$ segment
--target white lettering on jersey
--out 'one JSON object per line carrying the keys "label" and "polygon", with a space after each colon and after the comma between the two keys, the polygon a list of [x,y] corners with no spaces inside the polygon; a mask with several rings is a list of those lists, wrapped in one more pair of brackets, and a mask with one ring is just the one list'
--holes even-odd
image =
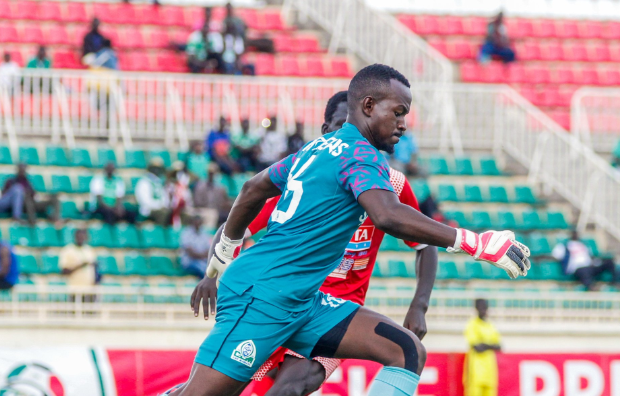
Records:
{"label": "white lettering on jersey", "polygon": [[364,223],[368,217],[368,216],[367,212],[365,212],[359,217],[360,225]]}
{"label": "white lettering on jersey", "polygon": [[343,150],[350,146],[347,144],[342,142],[342,140],[331,136],[328,140],[323,137],[319,137],[305,147],[302,151],[306,151],[315,148],[315,150],[321,150],[328,149],[330,154],[334,156],[338,156],[341,155]]}

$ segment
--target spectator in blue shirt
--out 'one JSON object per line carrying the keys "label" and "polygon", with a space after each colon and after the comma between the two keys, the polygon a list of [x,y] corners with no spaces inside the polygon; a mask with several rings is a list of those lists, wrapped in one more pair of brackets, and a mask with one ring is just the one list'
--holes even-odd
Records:
{"label": "spectator in blue shirt", "polygon": [[219,128],[211,130],[206,140],[207,151],[211,159],[218,164],[221,172],[227,175],[229,175],[240,170],[238,165],[231,156],[231,143],[230,132],[227,126],[227,119],[221,116],[219,120]]}
{"label": "spectator in blue shirt", "polygon": [[424,176],[422,171],[417,163],[417,157],[419,150],[417,143],[413,135],[406,133],[400,139],[399,143],[394,146],[395,151],[388,159],[391,167],[410,176]]}
{"label": "spectator in blue shirt", "polygon": [[503,22],[503,12],[500,12],[487,26],[487,33],[484,44],[481,48],[479,55],[479,61],[484,64],[490,61],[493,56],[498,56],[505,63],[509,63],[515,61],[515,52],[510,47],[510,40],[509,40],[506,28]]}
{"label": "spectator in blue shirt", "polygon": [[0,290],[7,290],[13,287],[18,282],[19,272],[17,257],[14,252],[11,245],[4,242],[0,242]]}

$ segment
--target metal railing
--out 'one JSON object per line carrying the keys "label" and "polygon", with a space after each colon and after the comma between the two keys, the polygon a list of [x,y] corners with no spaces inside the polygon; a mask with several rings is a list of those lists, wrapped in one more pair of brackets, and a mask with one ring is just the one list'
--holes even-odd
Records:
{"label": "metal railing", "polygon": [[280,130],[293,131],[295,121],[300,120],[306,124],[307,138],[319,136],[326,100],[336,92],[348,87],[348,81],[340,79],[262,78],[160,73],[100,72],[69,70],[25,70],[2,88],[0,94],[1,139],[6,131],[11,143],[15,143],[14,137],[49,137],[55,144],[65,141],[71,147],[77,138],[91,138],[108,139],[111,144],[122,142],[127,148],[136,140],[162,141],[167,145],[179,144],[184,150],[189,139],[202,138],[221,115],[231,118],[233,126],[238,126],[241,118],[249,118],[251,126],[259,126],[261,120],[273,114],[278,116]]}
{"label": "metal railing", "polygon": [[[0,327],[10,327],[29,323],[33,325],[52,325],[111,327],[117,326],[130,327],[205,327],[204,321],[195,319],[189,309],[189,297],[193,289],[186,287],[154,288],[120,287],[71,288],[64,286],[34,285],[18,285],[9,292],[0,293]],[[571,331],[588,333],[620,331],[620,317],[612,313],[620,311],[620,295],[613,293],[545,292],[513,292],[491,291],[487,292],[434,290],[427,316],[430,321],[440,324],[445,329],[453,328],[461,331],[463,324],[472,316],[474,299],[482,296],[488,299],[492,308],[494,322],[501,324],[513,323],[520,333],[524,331],[538,332],[555,331],[571,323]],[[387,282],[387,290],[370,289],[366,305],[372,309],[399,320],[404,317],[413,296],[412,282],[397,282]],[[409,286],[406,290],[398,289],[400,284]],[[91,296],[96,296],[94,302],[86,302]]]}
{"label": "metal railing", "polygon": [[582,87],[575,92],[572,98],[571,105],[571,130],[577,137],[584,144],[598,152],[606,154],[611,152],[620,138],[620,89],[614,88],[602,88]]}

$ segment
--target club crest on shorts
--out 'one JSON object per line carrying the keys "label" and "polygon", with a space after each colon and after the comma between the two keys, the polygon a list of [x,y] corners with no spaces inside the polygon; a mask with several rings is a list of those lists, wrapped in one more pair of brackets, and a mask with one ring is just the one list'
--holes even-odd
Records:
{"label": "club crest on shorts", "polygon": [[251,368],[255,360],[256,354],[256,349],[255,345],[252,340],[248,340],[239,344],[232,353],[231,358],[232,359]]}

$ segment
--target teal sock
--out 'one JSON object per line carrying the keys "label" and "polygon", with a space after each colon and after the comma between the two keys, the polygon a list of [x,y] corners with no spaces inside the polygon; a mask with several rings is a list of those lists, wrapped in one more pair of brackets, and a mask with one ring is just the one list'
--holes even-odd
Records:
{"label": "teal sock", "polygon": [[368,396],[413,396],[416,390],[420,377],[411,371],[395,367],[384,367],[375,378],[368,392]]}

